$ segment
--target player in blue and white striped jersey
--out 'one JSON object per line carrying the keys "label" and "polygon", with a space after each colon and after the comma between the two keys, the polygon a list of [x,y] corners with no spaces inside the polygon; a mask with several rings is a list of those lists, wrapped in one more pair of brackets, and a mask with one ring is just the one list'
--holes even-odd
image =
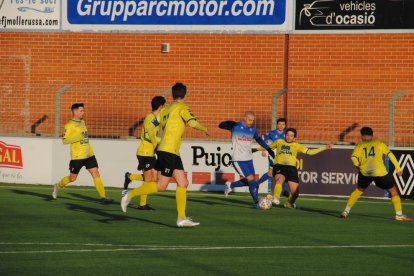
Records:
{"label": "player in blue and white striped jersey", "polygon": [[270,155],[274,157],[274,153],[258,134],[256,129],[254,126],[255,114],[251,111],[245,111],[243,118],[240,122],[226,121],[220,123],[219,128],[231,131],[233,152],[232,155],[232,164],[238,174],[244,177],[243,179],[231,183],[226,181],[225,188],[225,192],[226,198],[231,189],[236,187],[249,186],[249,190],[254,202],[254,206],[258,209],[258,190],[259,184],[255,178],[255,170],[253,164],[253,160],[251,144],[255,140],[264,148],[268,151]]}

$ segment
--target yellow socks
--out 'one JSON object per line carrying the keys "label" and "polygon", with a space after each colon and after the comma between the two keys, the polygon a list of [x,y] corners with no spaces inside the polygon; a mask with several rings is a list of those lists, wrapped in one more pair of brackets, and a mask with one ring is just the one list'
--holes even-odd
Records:
{"label": "yellow socks", "polygon": [[[130,174],[129,179],[131,180],[140,181],[144,181],[144,179],[143,174]],[[143,206],[147,204],[147,195],[141,195],[140,197],[140,201],[139,206]]]}
{"label": "yellow socks", "polygon": [[391,199],[394,209],[397,215],[402,215],[402,211],[401,200],[399,196],[397,194],[395,197],[394,195]]}
{"label": "yellow socks", "polygon": [[282,191],[282,184],[278,183],[275,184],[274,192],[274,196],[278,199],[280,199]]}
{"label": "yellow socks", "polygon": [[143,174],[130,174],[129,178],[131,179],[129,180],[143,181],[144,177],[143,179]]}
{"label": "yellow socks", "polygon": [[100,198],[104,198],[106,197],[105,190],[105,189],[103,185],[102,181],[100,177],[97,177],[93,179],[96,189],[97,190],[100,197]]}
{"label": "yellow socks", "polygon": [[58,187],[61,188],[62,188],[71,182],[69,176],[66,176],[62,178],[58,184]]}
{"label": "yellow socks", "polygon": [[129,192],[129,198],[131,199],[137,196],[146,195],[158,192],[156,185],[156,182],[144,182],[140,187],[136,188]]}
{"label": "yellow socks", "polygon": [[141,195],[140,197],[140,201],[139,206],[145,206],[147,203],[147,197],[149,196],[145,195]]}
{"label": "yellow socks", "polygon": [[176,192],[176,201],[178,216],[178,218],[185,218],[186,216],[185,212],[186,208],[186,195],[187,189],[182,187],[177,187]]}
{"label": "yellow socks", "polygon": [[347,206],[346,206],[345,210],[348,214],[350,211],[350,210],[357,201],[362,194],[363,192],[357,189],[355,189],[351,194],[347,202]]}

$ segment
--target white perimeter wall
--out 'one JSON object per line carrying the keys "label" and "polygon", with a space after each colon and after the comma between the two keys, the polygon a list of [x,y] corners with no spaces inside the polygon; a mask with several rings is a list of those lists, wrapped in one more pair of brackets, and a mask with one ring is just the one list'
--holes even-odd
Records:
{"label": "white perimeter wall", "polygon": [[[8,137],[0,136],[0,141],[10,145],[20,146],[22,151],[23,169],[17,169],[0,167],[0,182],[7,183],[37,184],[48,185],[57,183],[62,177],[69,174],[68,166],[70,159],[70,146],[62,144],[61,138],[25,137]],[[219,159],[228,165],[231,151],[231,142],[182,141],[181,155],[190,184],[189,190],[223,191],[223,185],[216,185],[216,167]],[[102,180],[107,187],[122,187],[125,171],[136,172],[137,165],[136,150],[140,140],[135,139],[129,140],[115,140],[91,139],[91,144],[94,149],[99,165]],[[256,173],[260,175],[268,170],[267,157],[262,157],[260,153],[254,153],[254,162]],[[76,182],[69,185],[94,186],[91,177],[83,167]],[[193,178],[193,172],[203,173],[210,173],[210,181],[203,183],[196,183],[201,182],[199,177]],[[221,164],[219,172],[233,174],[235,179],[240,179],[232,167]],[[193,164],[194,153],[200,156],[202,152],[202,148],[207,156],[200,157],[195,160],[198,165]],[[267,192],[267,184],[263,184],[259,192]],[[168,189],[175,189],[176,184],[170,184]],[[131,187],[141,185],[137,181],[136,185],[132,182]],[[249,191],[244,187],[236,191]],[[216,165],[206,165],[206,161],[209,164],[216,163]]]}

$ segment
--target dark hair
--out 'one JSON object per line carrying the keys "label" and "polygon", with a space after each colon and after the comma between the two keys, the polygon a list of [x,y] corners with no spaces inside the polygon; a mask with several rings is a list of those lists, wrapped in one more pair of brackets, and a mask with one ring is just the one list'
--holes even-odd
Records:
{"label": "dark hair", "polygon": [[172,88],[172,95],[174,100],[179,99],[184,99],[187,90],[185,85],[182,83],[176,83]]}
{"label": "dark hair", "polygon": [[277,123],[282,122],[287,123],[287,122],[286,118],[278,118],[276,122]]}
{"label": "dark hair", "polygon": [[373,135],[373,131],[372,128],[368,127],[362,127],[360,130],[361,135],[366,135],[371,136]]}
{"label": "dark hair", "polygon": [[79,108],[80,107],[84,107],[84,104],[82,103],[74,103],[73,105],[72,103],[71,110],[72,111],[73,111]]}
{"label": "dark hair", "polygon": [[288,132],[293,132],[294,133],[294,137],[297,137],[297,130],[294,128],[287,128],[286,130],[286,134]]}
{"label": "dark hair", "polygon": [[151,102],[152,111],[158,110],[157,109],[161,106],[163,106],[166,102],[165,98],[161,96],[157,96],[153,97],[153,98]]}

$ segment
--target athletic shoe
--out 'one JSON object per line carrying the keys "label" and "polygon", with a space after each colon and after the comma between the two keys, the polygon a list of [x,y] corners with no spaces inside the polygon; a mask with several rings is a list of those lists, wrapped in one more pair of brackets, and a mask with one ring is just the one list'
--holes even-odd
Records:
{"label": "athletic shoe", "polygon": [[129,177],[130,177],[131,173],[127,172],[125,173],[124,184],[124,189],[128,189],[129,182],[130,184],[131,182],[131,181]]}
{"label": "athletic shoe", "polygon": [[226,183],[225,181],[225,187],[224,194],[226,198],[228,195],[231,191],[231,182],[227,181]]}
{"label": "athletic shoe", "polygon": [[113,203],[113,199],[105,197],[103,199],[102,197],[99,201],[100,204],[106,205],[112,203]]}
{"label": "athletic shoe", "polygon": [[129,190],[127,189],[123,189],[125,190],[122,190],[121,194],[121,198],[125,196],[126,194],[126,192],[127,194]]}
{"label": "athletic shoe", "polygon": [[345,211],[340,214],[340,218],[343,218],[344,219],[348,217],[349,213]]}
{"label": "athletic shoe", "polygon": [[149,205],[147,203],[146,205],[140,206],[137,207],[138,210],[146,210],[150,211],[151,210],[156,210]]}
{"label": "athletic shoe", "polygon": [[127,208],[131,200],[129,197],[129,192],[128,192],[122,197],[121,202],[121,208],[124,213],[128,212],[127,211]]}
{"label": "athletic shoe", "polygon": [[400,221],[412,221],[412,218],[410,218],[404,215],[396,215],[395,218],[395,220]]}
{"label": "athletic shoe", "polygon": [[178,219],[177,220],[177,226],[180,227],[194,227],[200,225],[200,224],[201,223],[192,221],[192,219],[188,217],[184,217],[186,218]]}
{"label": "athletic shoe", "polygon": [[292,204],[288,202],[287,201],[284,205],[284,208],[291,209],[299,209],[299,206],[295,204]]}
{"label": "athletic shoe", "polygon": [[280,205],[280,200],[276,197],[270,194],[269,193],[266,197],[268,200],[272,201],[273,205],[277,206]]}
{"label": "athletic shoe", "polygon": [[53,188],[53,190],[52,195],[53,199],[57,199],[59,189],[58,184],[55,184]]}

